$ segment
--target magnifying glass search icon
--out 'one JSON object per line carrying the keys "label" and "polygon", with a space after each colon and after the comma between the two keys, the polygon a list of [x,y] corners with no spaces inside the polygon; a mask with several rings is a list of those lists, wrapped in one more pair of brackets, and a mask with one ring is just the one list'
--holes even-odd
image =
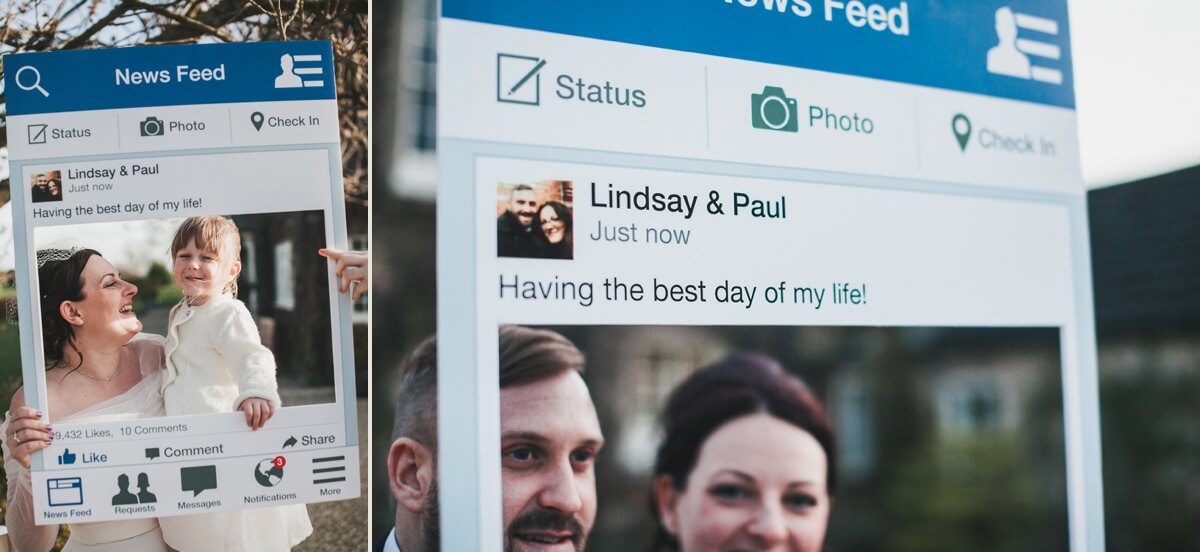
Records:
{"label": "magnifying glass search icon", "polygon": [[[15,77],[16,84],[19,88],[26,91],[31,91],[36,90],[46,97],[50,95],[47,90],[42,87],[40,83],[41,77],[39,70],[33,66],[25,66],[17,70]],[[22,75],[27,72],[32,73],[33,77],[32,83],[26,85],[22,80]]]}

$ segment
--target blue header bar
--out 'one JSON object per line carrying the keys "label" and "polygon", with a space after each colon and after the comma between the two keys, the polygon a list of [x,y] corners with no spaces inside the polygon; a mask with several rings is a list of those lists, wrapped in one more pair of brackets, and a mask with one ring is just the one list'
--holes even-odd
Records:
{"label": "blue header bar", "polygon": [[5,81],[8,115],[16,115],[110,109],[200,104],[335,99],[336,93],[332,45],[327,41],[298,41],[225,44],[158,46],[11,54],[4,57]]}
{"label": "blue header bar", "polygon": [[1019,100],[1074,109],[1074,103],[1067,0],[608,0],[506,0],[502,1],[442,0],[443,17],[846,74]]}

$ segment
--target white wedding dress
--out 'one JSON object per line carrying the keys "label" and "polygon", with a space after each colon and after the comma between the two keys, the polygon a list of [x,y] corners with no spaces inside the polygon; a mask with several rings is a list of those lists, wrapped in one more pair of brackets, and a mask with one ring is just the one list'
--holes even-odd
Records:
{"label": "white wedding dress", "polygon": [[[312,528],[304,504],[161,518],[150,518],[103,522],[70,524],[71,534],[63,552],[165,552],[174,549],[185,552],[217,550],[266,552],[288,550],[311,534]],[[161,387],[164,378],[165,338],[142,333],[127,345],[135,352],[143,379],[126,392],[66,417],[52,420],[54,424],[129,420],[165,416]],[[14,552],[43,552],[53,547],[59,525],[35,526],[34,521],[30,472],[11,457],[3,432],[0,437],[8,483],[8,508],[5,521]],[[8,418],[7,412],[0,431],[7,430]],[[53,444],[46,452],[50,453],[56,449]]]}
{"label": "white wedding dress", "polygon": [[[137,355],[138,365],[143,376],[142,380],[124,393],[65,417],[52,420],[54,424],[117,421],[164,416],[164,411],[161,391],[164,357],[164,341],[161,337],[147,335],[136,338],[127,345]],[[70,524],[71,535],[63,550],[69,552],[165,552],[171,549],[166,545],[156,517],[128,520]],[[34,522],[30,471],[11,457],[6,439],[0,438],[8,486],[8,504],[5,519],[13,549],[17,552],[43,552],[51,549],[57,536],[58,525],[36,526]],[[9,417],[7,413],[0,431],[6,434]],[[50,454],[56,448],[52,445],[45,453]]]}

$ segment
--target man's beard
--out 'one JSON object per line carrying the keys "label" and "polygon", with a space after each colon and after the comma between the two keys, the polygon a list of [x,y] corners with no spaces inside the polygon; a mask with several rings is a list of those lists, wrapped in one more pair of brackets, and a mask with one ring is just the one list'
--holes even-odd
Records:
{"label": "man's beard", "polygon": [[422,532],[425,550],[428,552],[440,552],[440,517],[438,493],[436,479],[431,484],[425,507],[425,515],[422,525]]}
{"label": "man's beard", "polygon": [[523,213],[519,212],[513,212],[513,214],[519,224],[523,227],[528,229],[533,227],[536,216],[536,211]]}
{"label": "man's beard", "polygon": [[570,540],[577,552],[584,551],[587,535],[581,523],[572,515],[553,510],[538,507],[523,513],[514,519],[505,530],[505,552],[512,552],[515,548],[515,544],[518,535],[539,531],[570,532]]}

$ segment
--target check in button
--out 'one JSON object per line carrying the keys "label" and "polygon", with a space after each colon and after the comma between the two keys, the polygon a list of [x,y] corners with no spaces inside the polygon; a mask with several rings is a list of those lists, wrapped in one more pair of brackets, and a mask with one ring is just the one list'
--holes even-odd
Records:
{"label": "check in button", "polygon": [[541,58],[502,53],[497,53],[497,100],[503,102],[536,105],[540,105],[540,72],[546,64],[546,60]]}

